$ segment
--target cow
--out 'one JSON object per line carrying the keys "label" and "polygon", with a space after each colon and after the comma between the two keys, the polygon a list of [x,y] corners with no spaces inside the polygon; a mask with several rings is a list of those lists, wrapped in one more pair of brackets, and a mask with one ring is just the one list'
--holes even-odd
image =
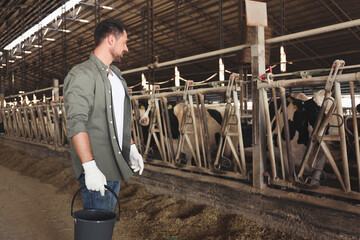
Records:
{"label": "cow", "polygon": [[[208,138],[212,156],[216,155],[218,147],[221,130],[221,126],[224,116],[226,104],[206,104],[205,107],[206,112],[205,113],[207,123],[209,138]],[[168,102],[168,110],[174,149],[176,151],[179,143],[180,131],[180,125],[182,121],[184,109],[184,104],[182,103],[176,104],[176,102]],[[139,121],[145,131],[143,135],[147,137],[148,126],[151,114],[150,105],[148,102],[146,111],[145,108],[146,104],[141,104],[140,108],[143,108],[140,112],[141,117]],[[192,159],[193,157],[190,149],[186,141],[181,150],[182,161],[189,165],[193,165]],[[242,130],[246,132],[244,140],[245,147],[250,147],[252,136],[251,127],[245,126]],[[194,106],[194,112],[197,126],[196,133],[199,138],[199,146],[201,149],[200,134],[200,118],[197,106]],[[232,154],[229,146],[226,146],[222,157],[230,158]],[[195,139],[193,134],[189,133],[191,145],[195,148]],[[232,141],[236,147],[238,142],[236,137],[231,137]],[[188,131],[194,133],[193,125],[189,125]],[[145,141],[148,138],[144,137]]]}
{"label": "cow", "polygon": [[[350,151],[350,153],[355,154],[355,134],[360,135],[360,118],[358,117],[357,116],[360,111],[360,104],[356,105],[356,112],[351,115],[345,117],[344,122],[345,127],[346,139],[348,143],[347,146]],[[359,132],[355,133],[354,129],[354,116],[355,116],[357,124],[358,131]]]}
{"label": "cow", "polygon": [[[295,168],[299,168],[302,162],[304,154],[309,143],[312,132],[324,98],[325,92],[326,91],[322,90],[315,92],[312,98],[307,97],[304,93],[291,94],[287,99],[287,115],[289,130],[291,149],[291,158]],[[312,175],[310,178],[311,179],[310,184],[315,186],[319,185],[321,174],[326,162],[326,157],[324,153],[320,151],[314,167],[309,164],[305,166],[305,173]],[[275,157],[278,160],[280,154],[278,145],[277,136],[278,131],[276,121],[274,105],[274,101],[269,102],[269,109],[272,128]],[[281,131],[282,146],[286,146],[285,141],[285,137],[284,126],[281,114],[279,125]],[[331,125],[337,125],[337,118],[332,116],[330,121]],[[336,130],[335,128],[329,128],[327,134],[333,135]],[[278,111],[281,112],[280,107],[280,99],[277,99]],[[329,106],[325,112],[326,114],[329,110]]]}

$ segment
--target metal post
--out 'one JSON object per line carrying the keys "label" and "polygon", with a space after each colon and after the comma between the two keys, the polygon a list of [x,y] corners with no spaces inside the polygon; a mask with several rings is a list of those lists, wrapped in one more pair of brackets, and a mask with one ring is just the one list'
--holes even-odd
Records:
{"label": "metal post", "polygon": [[284,165],[285,169],[286,178],[292,181],[294,180],[294,167],[292,161],[292,157],[291,153],[292,153],[290,140],[289,127],[288,119],[287,114],[286,94],[286,92],[285,88],[280,88],[280,94],[282,107],[283,115],[283,120],[286,144],[287,160]]}
{"label": "metal post", "polygon": [[142,60],[144,67],[146,64],[146,53],[145,48],[146,44],[145,37],[145,24],[146,14],[146,10],[144,7],[141,11],[142,27]]}
{"label": "metal post", "polygon": [[280,161],[281,167],[282,179],[285,180],[285,170],[283,154],[282,143],[281,135],[280,122],[281,121],[278,110],[277,98],[276,89],[274,88],[272,88],[272,90],[274,106],[276,120],[276,124],[277,132],[276,131],[277,136],[277,140],[279,152]]}
{"label": "metal post", "polygon": [[349,84],[350,86],[351,102],[352,108],[353,126],[354,140],[356,159],[357,163],[358,175],[358,184],[360,190],[360,153],[359,140],[359,136],[357,120],[357,112],[355,104],[355,99],[354,82],[350,82]]}
{"label": "metal post", "polygon": [[199,114],[201,118],[202,122],[202,125],[204,133],[205,150],[204,155],[206,155],[206,163],[204,163],[205,167],[207,167],[212,170],[213,170],[213,166],[212,162],[210,145],[209,136],[209,129],[208,129],[206,113],[205,106],[204,95],[202,94],[198,94],[200,103]]}
{"label": "metal post", "polygon": [[223,49],[224,48],[223,35],[223,30],[222,32],[223,28],[223,0],[219,0],[219,45],[220,43],[219,49]]}
{"label": "metal post", "polygon": [[[22,90],[26,92],[26,68],[25,53],[25,45],[23,45],[24,47],[21,47],[22,63],[22,70],[21,68],[22,74]],[[25,28],[24,17],[22,17],[21,20],[21,26],[23,30],[23,34],[25,32]],[[20,9],[21,16],[24,16],[24,10],[22,9]]]}
{"label": "metal post", "polygon": [[64,79],[67,73],[67,58],[66,54],[67,48],[66,29],[66,22],[65,5],[65,0],[63,0],[62,17],[62,79]]}
{"label": "metal post", "polygon": [[96,27],[100,21],[101,16],[100,15],[100,0],[94,0],[94,6],[95,22],[95,29]]}
{"label": "metal post", "polygon": [[12,70],[11,73],[11,90],[12,94],[15,94],[15,73],[13,68],[10,70]]}
{"label": "metal post", "polygon": [[4,93],[3,86],[3,85],[5,78],[5,71],[4,68],[1,72],[0,77],[0,93]]}
{"label": "metal post", "polygon": [[175,27],[174,34],[175,36],[174,35],[175,41],[175,59],[178,59],[178,8],[179,0],[174,0],[175,4]]}
{"label": "metal post", "polygon": [[53,79],[53,93],[52,100],[57,102],[57,100],[58,102],[60,98],[59,97],[59,80],[57,79]]}
{"label": "metal post", "polygon": [[[43,68],[42,70],[43,62],[43,52],[42,50],[43,46],[43,42],[42,29],[40,28],[37,35],[38,35],[38,41],[37,41],[39,46],[38,48],[39,62],[38,77],[39,77],[37,81],[38,82],[37,85],[41,84],[43,81],[43,73],[42,75]],[[38,17],[39,19],[39,23],[42,19],[42,0],[39,1],[38,9],[38,13],[39,13]],[[63,20],[64,22],[64,19]]]}
{"label": "metal post", "polygon": [[[3,85],[2,83],[3,88],[2,92],[5,93],[5,81],[8,81],[9,77],[10,70],[9,72],[10,65],[9,60],[10,56],[10,52],[8,51],[3,52],[5,53],[6,64],[5,79]],[[8,90],[10,87],[10,85],[8,85]]]}
{"label": "metal post", "polygon": [[266,93],[265,89],[259,89],[260,93],[263,103],[263,107],[265,115],[266,126],[267,136],[267,143],[269,155],[269,157],[272,173],[272,179],[276,179],[277,178],[277,174],[275,160],[274,148],[272,132],[272,127],[271,122],[269,109],[268,104],[267,91]]}
{"label": "metal post", "polygon": [[253,111],[253,186],[257,188],[262,188],[266,187],[264,180],[265,163],[266,157],[265,148],[265,129],[264,112],[264,108],[262,98],[257,88],[257,80],[261,75],[265,73],[265,46],[264,31],[264,27],[260,26],[252,27],[251,32],[251,36],[252,72],[252,91],[253,109],[258,109],[258,111]]}
{"label": "metal post", "polygon": [[[154,41],[154,36],[153,13],[153,0],[148,0],[147,3],[147,45],[148,49],[147,54],[147,63],[150,64],[154,62],[154,47],[153,45]],[[154,85],[154,73],[153,69],[148,69],[147,79],[151,85]]]}
{"label": "metal post", "polygon": [[4,93],[0,93],[0,108],[4,108],[5,107],[4,104]]}
{"label": "metal post", "polygon": [[162,97],[163,109],[163,113],[165,118],[165,122],[164,123],[167,130],[167,134],[168,136],[167,140],[169,152],[170,157],[169,158],[170,163],[174,164],[175,162],[175,154],[173,144],[173,136],[172,136],[169,113],[167,109],[168,109],[168,104],[167,99],[166,97]]}
{"label": "metal post", "polygon": [[348,163],[347,152],[346,144],[345,129],[343,122],[343,111],[341,97],[341,86],[339,82],[335,81],[334,85],[335,89],[335,97],[337,108],[337,113],[340,117],[341,115],[342,120],[338,119],[338,122],[340,126],[339,129],[340,139],[341,139],[340,143],[342,159],[343,177],[343,179],[345,186],[346,191],[351,191],[350,180]]}

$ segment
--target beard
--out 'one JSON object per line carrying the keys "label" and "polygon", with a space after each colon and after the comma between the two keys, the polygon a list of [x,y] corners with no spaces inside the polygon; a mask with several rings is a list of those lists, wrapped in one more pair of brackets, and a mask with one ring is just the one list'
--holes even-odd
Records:
{"label": "beard", "polygon": [[119,53],[121,54],[115,52],[115,49],[112,49],[111,52],[110,52],[113,58],[113,62],[120,63],[121,61],[122,56],[123,58],[123,53]]}

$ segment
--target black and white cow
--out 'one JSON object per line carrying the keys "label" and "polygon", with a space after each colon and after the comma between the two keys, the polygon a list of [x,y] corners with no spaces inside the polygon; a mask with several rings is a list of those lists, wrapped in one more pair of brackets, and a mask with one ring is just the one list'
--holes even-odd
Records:
{"label": "black and white cow", "polygon": [[[218,149],[218,144],[220,136],[221,129],[221,125],[223,120],[225,109],[225,104],[206,104],[205,107],[207,124],[209,136],[209,142],[212,156],[216,154]],[[180,124],[183,118],[184,104],[182,103],[177,104],[174,102],[169,102],[168,107],[169,118],[173,141],[175,152],[177,148],[179,143],[180,129]],[[147,136],[148,126],[150,121],[151,113],[149,105],[145,111],[146,104],[142,104],[142,109],[140,112],[141,119],[139,121],[143,128],[144,132],[144,136]],[[245,134],[243,132],[243,139],[245,147],[250,147],[252,140],[252,128],[248,126],[244,126],[242,129]],[[192,157],[191,150],[186,142],[181,150],[181,154],[183,154],[185,159],[184,159],[187,164],[191,164]],[[196,131],[199,141],[199,146],[201,149],[200,136],[200,120],[198,108],[194,105],[194,110],[197,128]],[[230,146],[226,146],[225,150],[223,155],[230,159],[231,153]],[[192,147],[195,148],[195,138],[193,134],[189,134]],[[232,140],[235,146],[237,146],[238,142],[236,137],[231,137]],[[193,125],[188,125],[188,131],[194,133]],[[145,141],[148,138],[144,137]]]}
{"label": "black and white cow", "polygon": [[[300,167],[306,148],[310,142],[311,135],[324,98],[324,90],[320,90],[314,94],[312,98],[307,97],[305,94],[301,93],[290,95],[287,99],[287,116],[289,128],[291,150],[291,158],[296,168]],[[312,175],[312,179],[311,184],[319,185],[320,176],[326,162],[326,157],[321,150],[318,156],[314,167],[307,165],[305,169],[305,173]],[[272,125],[273,141],[275,148],[275,158],[279,160],[279,151],[277,139],[277,133],[278,133],[275,114],[274,103],[272,100],[269,104],[270,117],[272,120]],[[285,147],[285,136],[283,118],[281,114],[279,124],[281,132],[282,145]],[[333,125],[337,125],[337,123],[333,123],[338,120],[333,116],[329,122]],[[281,104],[280,99],[277,99],[278,111],[281,112],[280,108]],[[330,128],[327,133],[332,135],[336,129]]]}

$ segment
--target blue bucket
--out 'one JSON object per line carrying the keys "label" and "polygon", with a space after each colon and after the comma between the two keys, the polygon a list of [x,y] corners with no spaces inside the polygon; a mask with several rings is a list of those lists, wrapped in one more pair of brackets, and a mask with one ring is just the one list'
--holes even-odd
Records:
{"label": "blue bucket", "polygon": [[80,210],[74,213],[73,210],[73,206],[75,199],[78,194],[84,187],[80,188],[75,194],[72,200],[71,207],[71,215],[74,219],[74,240],[111,240],[112,238],[114,225],[116,221],[120,220],[120,203],[116,194],[110,187],[105,185],[105,188],[109,190],[113,194],[117,201],[119,213],[117,214],[111,211],[99,209],[86,209]]}

